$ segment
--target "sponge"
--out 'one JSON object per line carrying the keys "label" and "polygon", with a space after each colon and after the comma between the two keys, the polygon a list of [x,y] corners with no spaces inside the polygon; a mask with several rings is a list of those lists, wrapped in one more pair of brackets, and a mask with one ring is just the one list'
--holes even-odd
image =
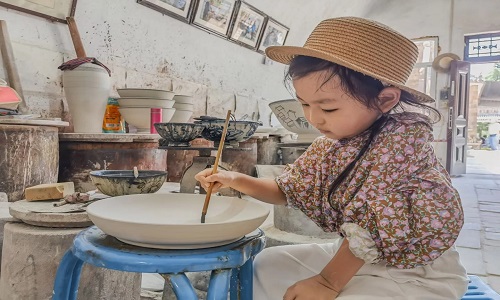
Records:
{"label": "sponge", "polygon": [[31,187],[25,188],[25,197],[27,201],[50,200],[61,199],[65,197],[66,195],[70,195],[74,193],[74,182],[62,182],[60,183],[41,184]]}

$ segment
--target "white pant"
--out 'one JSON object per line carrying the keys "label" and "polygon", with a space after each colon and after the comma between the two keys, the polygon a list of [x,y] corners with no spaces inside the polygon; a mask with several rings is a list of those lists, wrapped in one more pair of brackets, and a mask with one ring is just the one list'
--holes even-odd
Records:
{"label": "white pant", "polygon": [[[431,264],[413,269],[403,269],[387,266],[383,262],[376,264],[365,264],[342,290],[336,300],[385,300],[389,299],[420,300],[451,300],[460,299],[466,291],[468,281],[464,267],[460,263],[458,252],[453,247],[444,253]],[[292,245],[267,248],[256,256],[254,264],[254,300],[281,300],[287,288],[296,282],[319,274],[335,254],[342,242],[341,238],[333,243],[323,244]]]}

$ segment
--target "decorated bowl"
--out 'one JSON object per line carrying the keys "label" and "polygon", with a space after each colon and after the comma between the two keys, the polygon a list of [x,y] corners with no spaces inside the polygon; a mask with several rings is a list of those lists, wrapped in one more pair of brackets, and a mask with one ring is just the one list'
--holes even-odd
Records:
{"label": "decorated bowl", "polygon": [[167,176],[167,171],[143,170],[139,170],[137,179],[134,175],[133,170],[99,170],[99,171],[90,171],[90,177],[93,183],[100,192],[106,195],[113,196],[117,196],[135,194],[141,194],[154,193],[160,189],[166,180]]}

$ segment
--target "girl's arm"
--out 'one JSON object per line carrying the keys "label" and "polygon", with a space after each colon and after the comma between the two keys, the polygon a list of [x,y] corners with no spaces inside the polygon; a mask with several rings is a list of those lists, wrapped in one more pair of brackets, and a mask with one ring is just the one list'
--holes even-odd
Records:
{"label": "girl's arm", "polygon": [[219,189],[229,187],[256,199],[275,205],[284,205],[287,203],[285,195],[280,189],[274,179],[264,178],[256,178],[241,173],[229,171],[218,171],[218,173],[211,175],[212,169],[207,169],[200,172],[194,178],[199,181],[201,186],[206,190],[207,190],[211,182],[215,183],[212,193],[216,193]]}
{"label": "girl's arm", "polygon": [[344,239],[339,249],[335,255],[329,263],[325,267],[319,274],[333,286],[335,291],[340,292],[365,263],[364,260],[357,257],[353,254],[349,248],[349,243],[347,239]]}
{"label": "girl's arm", "polygon": [[347,239],[344,239],[343,243],[331,261],[327,264],[319,274],[307,279],[298,282],[288,288],[283,298],[284,300],[303,299],[331,300],[336,298],[345,286],[365,263],[363,260],[353,255],[349,248],[349,244]]}

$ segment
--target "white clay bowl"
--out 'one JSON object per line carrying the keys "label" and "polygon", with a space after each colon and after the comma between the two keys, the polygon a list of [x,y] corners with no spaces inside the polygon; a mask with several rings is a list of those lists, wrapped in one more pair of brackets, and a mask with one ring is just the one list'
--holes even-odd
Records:
{"label": "white clay bowl", "polygon": [[185,95],[176,95],[173,97],[173,101],[174,99],[176,103],[189,104],[193,104],[194,98],[193,100],[193,96]]}
{"label": "white clay bowl", "polygon": [[171,91],[152,89],[129,88],[125,88],[121,89],[117,89],[118,94],[123,98],[125,97],[138,98],[146,98],[163,99],[172,100],[175,95],[175,93]]}
{"label": "white clay bowl", "polygon": [[162,108],[172,108],[176,101],[172,100],[147,98],[118,98],[117,100],[119,104],[120,107],[141,107]]}
{"label": "white clay bowl", "polygon": [[228,197],[212,195],[206,218],[206,224],[200,221],[205,195],[193,194],[171,193],[173,194],[142,194],[113,197],[97,201],[88,206],[87,212],[92,222],[104,232],[126,243],[143,247],[163,249],[195,249],[219,246],[233,242],[258,228],[265,220],[269,213],[269,209],[260,204],[234,197]]}

